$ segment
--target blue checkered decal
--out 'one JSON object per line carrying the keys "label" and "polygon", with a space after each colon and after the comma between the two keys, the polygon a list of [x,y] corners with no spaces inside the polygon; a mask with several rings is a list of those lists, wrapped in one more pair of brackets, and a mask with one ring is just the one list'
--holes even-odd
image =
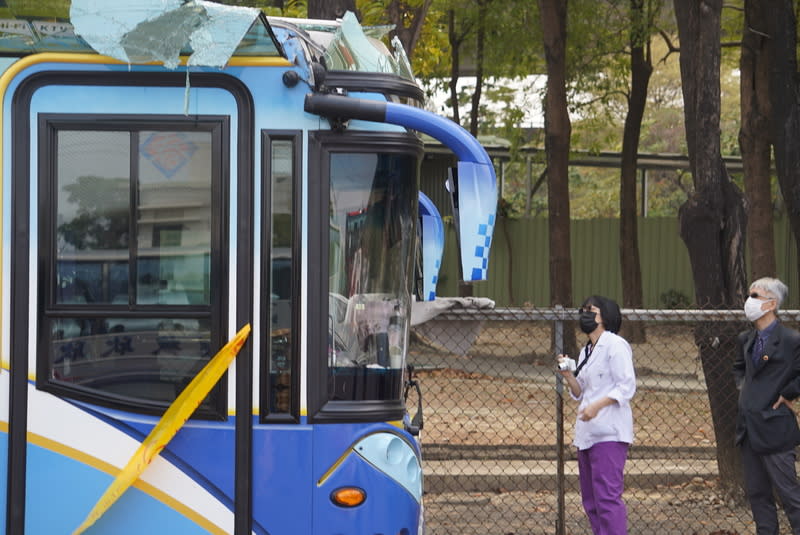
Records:
{"label": "blue checkered decal", "polygon": [[423,193],[419,191],[419,204],[423,284],[422,299],[426,301],[434,300],[436,296],[436,287],[444,249],[444,226],[441,216],[432,201]]}
{"label": "blue checkered decal", "polygon": [[458,183],[461,254],[462,270],[465,281],[475,281],[486,280],[488,268],[490,249],[496,218],[497,191],[493,168],[489,165],[470,162],[459,162],[458,171]]}

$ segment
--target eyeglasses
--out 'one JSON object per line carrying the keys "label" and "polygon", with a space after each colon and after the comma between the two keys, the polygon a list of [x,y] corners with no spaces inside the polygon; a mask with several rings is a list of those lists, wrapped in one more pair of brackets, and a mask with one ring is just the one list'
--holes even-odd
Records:
{"label": "eyeglasses", "polygon": [[766,295],[761,295],[756,292],[750,292],[749,297],[753,298],[767,301],[769,300],[773,300],[776,298],[765,296]]}

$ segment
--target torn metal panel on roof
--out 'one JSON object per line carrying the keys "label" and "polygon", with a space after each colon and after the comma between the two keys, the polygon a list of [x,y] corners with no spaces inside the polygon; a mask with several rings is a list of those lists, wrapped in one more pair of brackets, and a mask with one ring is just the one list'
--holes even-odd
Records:
{"label": "torn metal panel on roof", "polygon": [[191,0],[185,3],[181,0],[140,0],[118,4],[102,0],[73,0],[70,12],[70,17],[75,33],[84,39],[97,52],[128,63],[140,63],[159,62],[172,69],[178,67],[180,54],[186,50],[192,50],[187,65],[219,67],[225,66],[248,31],[260,14],[260,10],[256,8],[226,6],[202,0]]}
{"label": "torn metal panel on roof", "polygon": [[380,39],[386,33],[392,28],[388,26],[368,28],[362,27],[353,13],[348,11],[341,19],[340,25],[325,52],[326,65],[333,70],[346,70],[353,71],[391,73],[412,79],[410,66],[402,46],[398,49],[393,43],[394,55],[390,52]]}

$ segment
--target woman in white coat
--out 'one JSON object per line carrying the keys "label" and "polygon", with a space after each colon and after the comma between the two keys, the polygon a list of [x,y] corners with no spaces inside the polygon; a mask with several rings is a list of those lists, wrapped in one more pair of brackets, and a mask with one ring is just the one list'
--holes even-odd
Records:
{"label": "woman in white coat", "polygon": [[582,501],[594,535],[627,535],[627,512],[622,496],[624,488],[624,468],[629,447],[633,440],[633,421],[630,401],[637,389],[630,345],[618,333],[622,320],[619,306],[613,300],[599,296],[591,296],[581,305],[580,326],[589,339],[578,358],[576,367],[570,364],[566,355],[558,355],[560,372],[568,386],[572,398],[579,402],[573,445],[577,448],[577,454]]}

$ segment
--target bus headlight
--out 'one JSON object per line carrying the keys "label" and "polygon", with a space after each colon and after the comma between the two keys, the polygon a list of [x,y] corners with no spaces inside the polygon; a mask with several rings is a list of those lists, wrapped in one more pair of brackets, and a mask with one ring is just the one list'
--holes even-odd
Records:
{"label": "bus headlight", "polygon": [[391,433],[375,433],[364,438],[355,445],[354,450],[368,462],[391,478],[410,492],[417,502],[421,501],[422,491],[422,473],[420,463],[415,451],[406,441]]}

